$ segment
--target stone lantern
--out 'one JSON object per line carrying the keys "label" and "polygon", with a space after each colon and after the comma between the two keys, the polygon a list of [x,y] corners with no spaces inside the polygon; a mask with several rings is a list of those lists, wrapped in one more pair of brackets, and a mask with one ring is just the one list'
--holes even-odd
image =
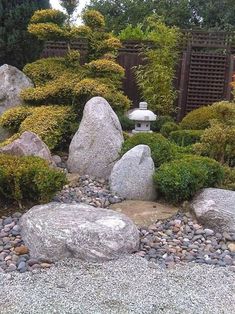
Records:
{"label": "stone lantern", "polygon": [[132,130],[132,133],[146,132],[151,133],[150,127],[151,121],[155,121],[157,116],[151,111],[147,109],[147,102],[140,102],[139,107],[139,109],[136,109],[134,110],[128,115],[129,119],[135,121],[135,128],[136,129]]}

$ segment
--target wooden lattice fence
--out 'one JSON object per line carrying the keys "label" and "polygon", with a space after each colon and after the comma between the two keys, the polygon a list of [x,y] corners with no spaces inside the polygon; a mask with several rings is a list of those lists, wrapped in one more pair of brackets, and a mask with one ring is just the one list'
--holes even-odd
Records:
{"label": "wooden lattice fence", "polygon": [[[178,108],[178,120],[182,119],[185,114],[194,109],[223,99],[230,100],[232,96],[230,84],[232,80],[232,76],[235,71],[235,33],[218,32],[188,31],[184,32],[185,40],[185,46],[180,57],[176,72],[174,83],[179,95],[177,100]],[[119,52],[117,60],[125,69],[125,78],[123,82],[123,88],[126,95],[132,100],[134,107],[136,107],[140,99],[140,94],[137,87],[133,68],[143,63],[143,59],[141,53],[143,47],[143,43],[134,41],[125,41]],[[45,47],[41,57],[62,56],[66,53],[66,43],[60,42],[48,42]],[[88,44],[85,38],[73,43],[71,48],[80,51],[82,63],[86,62],[88,50]]]}

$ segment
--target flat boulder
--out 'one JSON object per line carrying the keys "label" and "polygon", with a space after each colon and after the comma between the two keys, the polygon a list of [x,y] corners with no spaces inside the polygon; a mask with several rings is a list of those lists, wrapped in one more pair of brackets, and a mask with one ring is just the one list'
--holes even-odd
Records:
{"label": "flat boulder", "polygon": [[110,175],[112,169],[119,156],[119,152],[124,141],[121,126],[117,116],[107,101],[101,97],[95,97],[88,101],[84,108],[83,117],[78,130],[74,136],[69,147],[68,168],[71,173],[78,173],[82,175],[90,175],[99,178],[107,179]]}
{"label": "flat boulder", "polygon": [[118,212],[122,213],[126,215],[137,225],[141,227],[147,227],[155,223],[159,220],[165,220],[170,218],[177,214],[179,208],[169,204],[164,203],[156,202],[133,200],[127,200],[120,203],[110,205],[110,208]]}
{"label": "flat boulder", "polygon": [[29,131],[24,131],[20,137],[9,144],[0,148],[0,153],[8,154],[18,156],[36,156],[41,158],[47,160],[50,164],[55,165],[49,149],[45,143],[34,133]]}
{"label": "flat boulder", "polygon": [[39,205],[32,208],[22,216],[20,223],[22,230],[22,237],[26,245],[29,249],[32,258],[44,258],[56,261],[68,258],[74,258],[89,261],[97,261],[97,262],[115,259],[122,255],[134,252],[138,249],[139,243],[139,234],[138,230],[132,221],[126,216],[111,210],[97,208],[84,204],[76,204],[72,205],[57,203],[51,203],[44,205]]}
{"label": "flat boulder", "polygon": [[235,191],[231,191],[222,189],[208,188],[201,191],[193,200],[190,206],[197,218],[201,223],[209,228],[213,229],[218,232],[224,232],[235,233]]}
{"label": "flat boulder", "polygon": [[20,96],[21,91],[26,88],[33,87],[33,83],[25,74],[15,67],[10,65],[5,64],[0,67],[0,115],[8,109],[10,108],[18,105],[22,103]]}
{"label": "flat boulder", "polygon": [[110,178],[110,188],[112,192],[117,194],[123,198],[130,200],[138,200],[151,201],[157,198],[156,190],[154,186],[153,179],[153,175],[155,170],[153,161],[151,157],[151,152],[150,148],[146,145],[138,145],[133,148],[123,155],[121,159],[114,165]]}

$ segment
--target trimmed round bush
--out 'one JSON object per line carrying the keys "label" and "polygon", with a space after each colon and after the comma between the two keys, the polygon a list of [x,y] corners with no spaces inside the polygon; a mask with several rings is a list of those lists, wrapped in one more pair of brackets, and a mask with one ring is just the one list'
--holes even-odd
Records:
{"label": "trimmed round bush", "polygon": [[61,190],[66,183],[66,178],[64,173],[50,167],[46,161],[38,157],[19,157],[8,155],[0,154],[0,199],[14,202],[15,200],[20,205],[24,202],[34,202],[45,203],[49,202],[57,191]]}
{"label": "trimmed round bush", "polygon": [[156,168],[160,166],[163,163],[172,159],[173,157],[173,149],[171,143],[164,137],[160,134],[154,133],[139,133],[132,136],[124,142],[121,152],[122,155],[134,147],[141,144],[147,145],[150,147],[151,151],[151,155],[153,159]]}
{"label": "trimmed round bush", "polygon": [[190,112],[185,116],[180,124],[180,127],[183,129],[201,130],[205,129],[210,126],[210,120],[215,119],[216,119],[216,114],[213,109],[212,106],[204,106]]}
{"label": "trimmed round bush", "polygon": [[170,133],[174,131],[175,131],[179,130],[179,126],[174,122],[167,122],[161,127],[160,132],[163,136],[164,136],[168,138]]}
{"label": "trimmed round bush", "polygon": [[173,141],[175,143],[180,146],[185,146],[192,145],[200,141],[201,136],[202,136],[204,131],[202,130],[178,130],[170,133],[169,138],[169,140]]}
{"label": "trimmed round bush", "polygon": [[189,113],[185,116],[180,124],[181,129],[203,130],[209,127],[210,127],[210,121],[215,119],[222,123],[229,124],[235,124],[235,108],[234,103],[231,103],[227,101],[221,101],[209,106],[204,106],[194,110]]}
{"label": "trimmed round bush", "polygon": [[216,186],[222,182],[223,180],[224,173],[223,169],[219,163],[212,159],[204,157],[190,156],[185,156],[187,157],[177,160],[171,161],[162,165],[155,173],[154,177],[154,181],[156,185],[157,190],[164,196],[166,200],[176,203],[186,200],[188,200],[196,194],[196,192],[202,188],[208,187],[212,187]]}
{"label": "trimmed round bush", "polygon": [[157,116],[157,117],[156,121],[151,122],[151,130],[155,132],[160,132],[161,129],[164,124],[168,122],[174,122],[174,120],[171,116],[167,116],[167,115],[165,116]]}
{"label": "trimmed round bush", "polygon": [[62,26],[66,19],[67,18],[65,14],[59,10],[51,9],[46,9],[42,10],[36,10],[31,18],[30,23],[36,24],[39,23],[54,23],[58,25]]}
{"label": "trimmed round bush", "polygon": [[104,17],[99,11],[93,10],[87,10],[83,13],[82,18],[82,19],[85,25],[86,26],[90,27],[92,30],[96,30],[104,27],[105,25],[105,21]]}

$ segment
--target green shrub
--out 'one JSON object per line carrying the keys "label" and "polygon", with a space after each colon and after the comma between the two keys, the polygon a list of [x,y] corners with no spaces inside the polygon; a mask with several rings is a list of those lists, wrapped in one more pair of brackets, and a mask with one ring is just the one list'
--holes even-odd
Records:
{"label": "green shrub", "polygon": [[179,160],[175,160],[164,164],[155,172],[154,179],[156,186],[159,191],[166,199],[166,200],[178,203],[182,201],[187,200],[194,196],[197,191],[202,188],[207,187],[213,187],[222,182],[224,173],[222,167],[215,161],[211,159],[202,157],[188,156],[183,159]]}
{"label": "green shrub", "polygon": [[143,30],[143,25],[141,24],[137,24],[137,26],[133,26],[129,24],[126,28],[121,31],[119,35],[120,40],[127,41],[127,40],[142,41],[147,40],[148,33]]}
{"label": "green shrub", "polygon": [[65,174],[60,171],[50,168],[45,160],[37,157],[19,157],[8,155],[4,155],[0,154],[0,198],[4,200],[17,201],[21,205],[25,201],[30,201],[44,203],[49,202],[55,193],[61,189],[66,182]]}
{"label": "green shrub", "polygon": [[173,141],[175,143],[180,146],[186,146],[194,144],[200,141],[201,136],[202,136],[204,131],[202,130],[177,130],[179,131],[174,131],[170,133],[169,140]]}
{"label": "green shrub", "polygon": [[19,129],[21,124],[28,116],[32,114],[32,108],[25,106],[18,106],[9,109],[2,114],[0,118],[0,126],[6,129],[11,132],[18,132]]}
{"label": "green shrub", "polygon": [[164,124],[163,125],[160,130],[160,133],[164,136],[168,138],[170,133],[174,131],[175,131],[179,130],[179,126],[174,122],[167,122]]}
{"label": "green shrub", "polygon": [[139,133],[132,136],[124,142],[121,152],[122,155],[134,147],[141,144],[147,145],[149,146],[151,150],[151,154],[156,168],[157,167],[158,167],[163,163],[172,159],[173,157],[173,149],[170,142],[160,134],[152,133]]}
{"label": "green shrub", "polygon": [[151,130],[155,132],[160,132],[161,129],[164,124],[168,122],[174,122],[174,120],[171,116],[165,115],[167,116],[157,116],[157,117],[156,121],[151,122]]}
{"label": "green shrub", "polygon": [[134,129],[135,127],[135,123],[134,121],[129,119],[126,115],[119,115],[118,117],[122,127],[123,132],[124,131],[130,131]]}

